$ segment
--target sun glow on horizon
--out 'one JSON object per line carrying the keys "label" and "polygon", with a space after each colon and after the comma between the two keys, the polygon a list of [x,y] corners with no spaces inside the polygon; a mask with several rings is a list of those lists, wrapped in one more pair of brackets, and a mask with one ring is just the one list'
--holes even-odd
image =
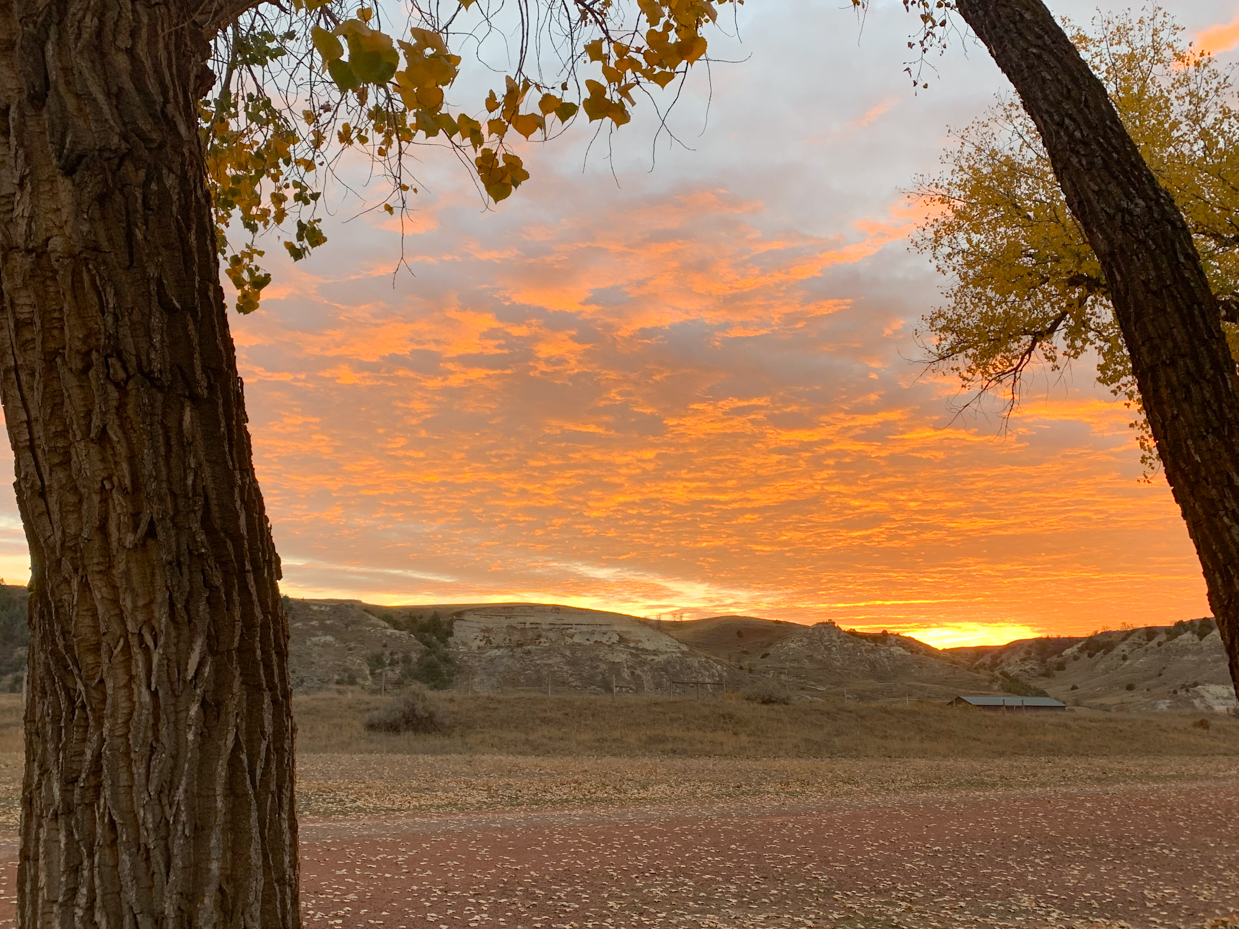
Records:
{"label": "sun glow on horizon", "polygon": [[888,631],[910,637],[939,649],[970,646],[1003,645],[1016,640],[1041,637],[1047,634],[1045,630],[1022,624],[998,621],[990,623],[958,623],[947,626],[939,625],[904,625],[881,627],[867,627],[857,630],[867,632]]}

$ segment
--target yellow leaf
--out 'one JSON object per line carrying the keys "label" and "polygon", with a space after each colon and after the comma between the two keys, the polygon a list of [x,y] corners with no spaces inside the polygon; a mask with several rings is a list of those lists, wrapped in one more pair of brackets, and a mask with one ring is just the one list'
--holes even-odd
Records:
{"label": "yellow leaf", "polygon": [[523,162],[517,155],[510,153],[506,153],[503,157],[505,171],[514,187],[519,186],[524,180],[528,180],[529,176],[528,172],[523,168]]}
{"label": "yellow leaf", "polygon": [[539,110],[544,116],[550,113],[560,106],[562,102],[560,98],[546,92],[541,98],[539,102]]}
{"label": "yellow leaf", "polygon": [[707,40],[701,36],[696,36],[692,39],[678,43],[678,50],[684,59],[691,64],[698,60],[705,52],[707,48]]}
{"label": "yellow leaf", "polygon": [[598,97],[592,96],[586,98],[583,102],[583,107],[590,122],[596,121],[604,118],[608,115],[611,104],[605,97]]}
{"label": "yellow leaf", "polygon": [[655,0],[638,0],[638,5],[640,10],[647,20],[652,26],[657,26],[663,17],[663,10],[661,5]]}
{"label": "yellow leaf", "polygon": [[314,25],[311,29],[311,36],[313,44],[325,63],[340,59],[343,55],[343,46],[339,39],[330,32]]}
{"label": "yellow leaf", "polygon": [[426,109],[435,110],[442,106],[444,99],[444,94],[442,89],[438,87],[421,87],[416,92],[416,98],[419,104]]}
{"label": "yellow leaf", "polygon": [[445,41],[439,33],[416,27],[411,27],[410,32],[416,43],[416,51],[421,52],[425,50],[430,50],[436,53],[446,55],[448,51]]}
{"label": "yellow leaf", "polygon": [[495,202],[499,202],[507,198],[511,194],[513,189],[512,185],[505,183],[495,183],[491,184],[487,184],[485,189]]}
{"label": "yellow leaf", "polygon": [[512,120],[511,124],[514,129],[527,139],[535,132],[539,129],[545,130],[545,121],[543,116],[530,113],[516,115]]}

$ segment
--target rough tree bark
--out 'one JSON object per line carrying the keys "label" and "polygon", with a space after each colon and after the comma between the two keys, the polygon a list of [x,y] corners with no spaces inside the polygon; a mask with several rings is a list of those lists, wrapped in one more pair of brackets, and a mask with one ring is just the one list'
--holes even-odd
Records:
{"label": "rough tree bark", "polygon": [[1111,297],[1165,472],[1197,551],[1207,584],[1209,599],[1227,652],[1232,677],[1239,695],[1239,379],[1221,329],[1221,315],[1182,215],[1148,168],[1124,128],[1105,91],[1041,0],[957,0],[957,8],[1015,87],[1040,132],[1070,208],[1082,224],[1106,274]]}
{"label": "rough tree bark", "polygon": [[298,877],[286,620],[278,594],[279,565],[253,470],[242,394],[221,291],[196,108],[211,79],[205,65],[215,12],[163,0],[0,0],[0,396],[15,457],[17,497],[31,552],[31,638],[18,896],[19,926],[33,927],[296,927]]}

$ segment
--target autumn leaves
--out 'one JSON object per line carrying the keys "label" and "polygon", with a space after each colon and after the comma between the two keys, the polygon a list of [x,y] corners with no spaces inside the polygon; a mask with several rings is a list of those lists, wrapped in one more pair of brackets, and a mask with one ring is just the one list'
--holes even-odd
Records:
{"label": "autumn leaves", "polygon": [[[529,176],[522,160],[508,145],[513,133],[525,139],[548,138],[583,111],[589,121],[616,128],[630,122],[636,93],[663,90],[706,54],[707,41],[700,31],[717,17],[716,3],[742,0],[637,0],[635,7],[610,0],[576,0],[533,27],[523,18],[517,33],[520,51],[500,90],[493,89],[476,106],[453,107],[448,97],[460,74],[462,57],[450,51],[449,39],[471,36],[466,20],[477,0],[462,0],[444,20],[424,18],[404,37],[382,26],[374,5],[353,6],[353,0],[294,0],[274,21],[268,7],[251,12],[252,21],[217,38],[215,64],[221,80],[214,99],[201,102],[200,119],[224,272],[237,290],[236,309],[251,313],[272,276],[258,265],[264,253],[256,244],[257,236],[275,227],[289,256],[299,261],[325,241],[316,207],[328,173],[343,151],[358,151],[370,158],[390,183],[380,207],[390,214],[407,209],[407,194],[418,192],[406,179],[404,164],[411,146],[430,141],[449,144],[473,168],[485,197],[493,203],[507,199]],[[549,61],[528,62],[525,53],[532,44],[552,49]],[[498,10],[479,11],[488,29]],[[251,237],[247,244],[229,241],[242,231]],[[552,79],[543,76],[543,66],[557,73]]]}
{"label": "autumn leaves", "polygon": [[[458,76],[461,57],[450,53],[445,34],[413,26],[410,31],[413,42],[399,40],[370,25],[374,13],[367,7],[329,31],[318,25],[311,26],[312,42],[328,75],[342,93],[365,94],[369,88],[394,90],[405,109],[406,123],[386,128],[393,138],[409,143],[419,136],[429,139],[440,137],[472,149],[476,171],[487,195],[495,202],[504,200],[529,176],[520,157],[504,149],[509,130],[529,139],[540,133],[544,139],[556,125],[570,122],[582,108],[590,122],[609,120],[617,127],[629,123],[634,91],[650,83],[662,89],[705,54],[708,42],[699,30],[717,17],[712,0],[640,0],[637,24],[622,24],[611,3],[577,4],[581,23],[599,35],[582,46],[585,63],[598,65],[597,76],[584,79],[585,94],[576,102],[565,98],[569,81],[550,88],[519,73],[507,75],[502,93],[491,90],[485,101],[485,120],[448,109],[445,93]],[[345,127],[336,137],[342,145],[352,144]],[[316,0],[309,0],[304,9],[312,14]],[[567,66],[575,72],[577,61],[568,61]],[[475,0],[461,0],[466,10]]]}

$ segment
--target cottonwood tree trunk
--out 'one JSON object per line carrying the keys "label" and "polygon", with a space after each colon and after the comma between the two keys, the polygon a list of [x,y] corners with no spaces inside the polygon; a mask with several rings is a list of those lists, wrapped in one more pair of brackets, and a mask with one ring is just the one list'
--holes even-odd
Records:
{"label": "cottonwood tree trunk", "polygon": [[279,565],[253,470],[242,395],[220,284],[195,101],[208,89],[209,17],[174,0],[0,0],[0,396],[15,457],[17,497],[32,556],[29,682],[17,919],[23,928],[296,927],[298,878],[286,621],[278,593]]}
{"label": "cottonwood tree trunk", "polygon": [[957,0],[957,8],[1011,81],[1040,132],[1068,204],[1081,223],[1103,267],[1145,409],[1168,480],[1199,555],[1211,604],[1227,652],[1232,678],[1239,694],[1239,390],[1235,365],[1221,330],[1221,317],[1187,227],[1171,196],[1159,185],[1124,128],[1103,87],[1040,0]]}

